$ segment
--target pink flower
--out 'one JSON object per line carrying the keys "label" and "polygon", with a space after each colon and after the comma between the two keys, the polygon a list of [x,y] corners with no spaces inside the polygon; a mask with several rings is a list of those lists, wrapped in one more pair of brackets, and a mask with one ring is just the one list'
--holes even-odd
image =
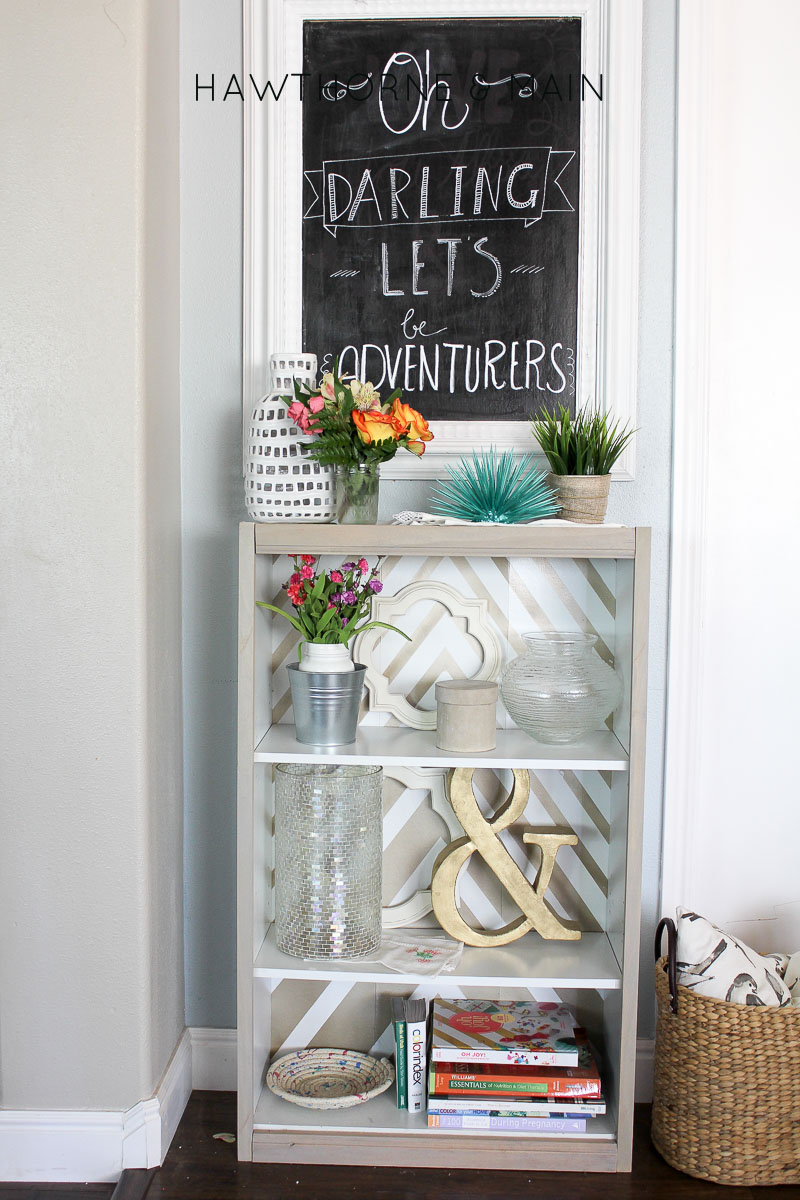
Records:
{"label": "pink flower", "polygon": [[361,558],[358,562],[358,567],[361,572],[366,572],[369,568],[368,562],[365,558]]}
{"label": "pink flower", "polygon": [[305,564],[301,567],[300,574],[301,578],[305,580],[312,579],[314,574],[313,568],[310,564]]}
{"label": "pink flower", "polygon": [[291,584],[286,588],[288,597],[293,605],[298,606],[305,602],[306,596],[301,584]]}
{"label": "pink flower", "polygon": [[[288,414],[303,433],[315,433],[319,431],[318,425],[310,419],[314,412],[320,409],[307,408],[301,401],[296,400],[288,407]],[[321,401],[320,407],[323,406]]]}
{"label": "pink flower", "polygon": [[383,588],[382,582],[377,579],[373,579],[369,581],[368,587],[372,592],[377,593],[381,592]]}
{"label": "pink flower", "polygon": [[319,388],[321,395],[325,400],[332,401],[335,399],[333,376],[332,371],[324,374]]}
{"label": "pink flower", "polygon": [[291,576],[290,581],[291,584],[299,584],[301,580],[301,576],[298,572],[294,572]]}
{"label": "pink flower", "polygon": [[309,398],[308,406],[312,414],[317,414],[324,408],[325,404],[324,400],[321,395]]}
{"label": "pink flower", "polygon": [[312,564],[316,562],[316,556],[308,554],[302,554],[301,557],[301,561],[306,564],[310,563]]}
{"label": "pink flower", "polygon": [[309,415],[309,411],[301,401],[295,399],[288,409],[288,414],[297,426],[304,432],[308,432]]}
{"label": "pink flower", "polygon": [[337,570],[331,570],[329,576],[331,581],[337,583],[343,583],[343,576],[341,572]]}

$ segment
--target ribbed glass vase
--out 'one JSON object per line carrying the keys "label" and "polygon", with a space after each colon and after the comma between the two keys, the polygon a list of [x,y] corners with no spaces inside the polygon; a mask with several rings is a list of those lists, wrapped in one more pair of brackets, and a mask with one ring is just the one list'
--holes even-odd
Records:
{"label": "ribbed glass vase", "polygon": [[500,680],[500,696],[505,707],[516,724],[535,740],[556,745],[576,741],[592,730],[601,728],[605,720],[620,702],[623,683],[613,668],[599,658],[593,647],[598,639],[595,635],[574,632],[524,633],[525,650],[505,668]]}
{"label": "ribbed glass vase", "polygon": [[275,770],[276,936],[279,950],[298,958],[355,958],[369,956],[381,941],[382,893],[382,767],[376,766],[341,765],[277,764]]}

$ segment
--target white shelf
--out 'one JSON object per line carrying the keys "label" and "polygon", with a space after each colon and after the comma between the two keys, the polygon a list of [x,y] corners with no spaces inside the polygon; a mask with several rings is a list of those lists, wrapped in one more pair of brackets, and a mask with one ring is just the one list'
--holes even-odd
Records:
{"label": "white shelf", "polygon": [[[338,1129],[379,1133],[416,1135],[423,1134],[432,1138],[451,1136],[474,1138],[498,1136],[497,1130],[456,1130],[428,1128],[426,1114],[413,1115],[396,1107],[394,1085],[375,1099],[353,1107],[322,1112],[299,1107],[277,1097],[264,1085],[257,1105],[254,1118],[254,1130],[296,1130],[328,1132]],[[555,1137],[560,1142],[595,1140],[613,1141],[615,1137],[614,1119],[611,1114],[587,1119],[587,1133],[570,1135],[503,1132],[499,1136],[518,1138],[528,1141],[535,1138],[551,1140]]]}
{"label": "white shelf", "polygon": [[533,932],[508,945],[495,948],[465,947],[457,971],[434,977],[409,973],[398,973],[378,963],[364,961],[301,960],[283,953],[276,947],[274,923],[269,928],[254,963],[253,976],[286,979],[336,980],[345,977],[356,977],[359,982],[404,985],[430,984],[434,988],[438,982],[465,987],[490,985],[499,987],[615,990],[621,988],[621,970],[606,934],[602,932],[584,933],[579,942],[548,941]]}
{"label": "white shelf", "polygon": [[613,732],[603,730],[594,732],[580,741],[564,746],[554,746],[536,742],[519,729],[497,729],[497,749],[483,754],[458,754],[436,748],[436,732],[409,729],[404,727],[360,725],[355,742],[350,745],[323,748],[305,745],[296,741],[294,724],[278,724],[271,727],[257,745],[254,754],[254,762],[285,762],[323,763],[331,760],[361,764],[420,766],[453,766],[489,763],[493,768],[514,767],[535,770],[583,770],[628,771],[628,756]]}

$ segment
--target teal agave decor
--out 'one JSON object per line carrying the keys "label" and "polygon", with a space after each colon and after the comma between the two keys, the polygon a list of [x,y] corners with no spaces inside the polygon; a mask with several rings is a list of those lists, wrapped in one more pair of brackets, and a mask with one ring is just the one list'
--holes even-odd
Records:
{"label": "teal agave decor", "polygon": [[555,490],[548,485],[545,474],[536,468],[530,455],[517,456],[508,450],[499,454],[493,446],[486,451],[473,451],[472,460],[462,459],[457,466],[447,465],[451,480],[435,485],[431,507],[438,515],[480,523],[517,524],[557,515],[560,508]]}

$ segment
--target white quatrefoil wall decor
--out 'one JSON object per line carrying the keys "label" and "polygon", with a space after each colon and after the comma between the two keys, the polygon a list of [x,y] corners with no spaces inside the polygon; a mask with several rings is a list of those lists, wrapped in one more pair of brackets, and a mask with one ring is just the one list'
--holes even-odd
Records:
{"label": "white quatrefoil wall decor", "polygon": [[[428,694],[439,679],[447,678],[497,679],[501,667],[502,651],[500,640],[488,623],[488,608],[486,600],[462,596],[448,584],[433,580],[420,580],[407,585],[391,596],[378,596],[373,603],[372,619],[398,626],[412,638],[411,642],[404,641],[391,660],[381,664],[378,652],[379,643],[386,635],[382,629],[371,629],[359,635],[354,646],[355,661],[367,664],[366,679],[372,710],[391,713],[405,726],[422,730],[434,730],[436,726],[436,709],[424,710],[412,701]],[[416,658],[421,664],[412,689],[412,700],[400,691],[391,691],[391,685],[405,671],[406,677]],[[428,610],[415,629],[402,619],[416,606],[428,601]],[[475,659],[474,642],[480,649],[484,658],[476,671],[463,670],[461,658]]]}
{"label": "white quatrefoil wall decor", "polygon": [[[399,782],[406,791],[384,819],[384,854],[393,853],[407,826],[413,824],[418,805],[406,803],[408,791],[428,793],[430,808],[444,822],[451,841],[464,834],[448,798],[446,785],[447,773],[440,769],[416,768],[400,766],[384,766],[384,778]],[[423,859],[418,881],[424,884],[405,900],[382,907],[383,928],[396,928],[415,925],[433,909],[430,883],[432,860],[438,852],[434,846],[425,857],[430,861],[426,872]],[[416,861],[409,861],[405,887],[415,872]],[[446,843],[441,839],[437,844],[443,849]]]}

